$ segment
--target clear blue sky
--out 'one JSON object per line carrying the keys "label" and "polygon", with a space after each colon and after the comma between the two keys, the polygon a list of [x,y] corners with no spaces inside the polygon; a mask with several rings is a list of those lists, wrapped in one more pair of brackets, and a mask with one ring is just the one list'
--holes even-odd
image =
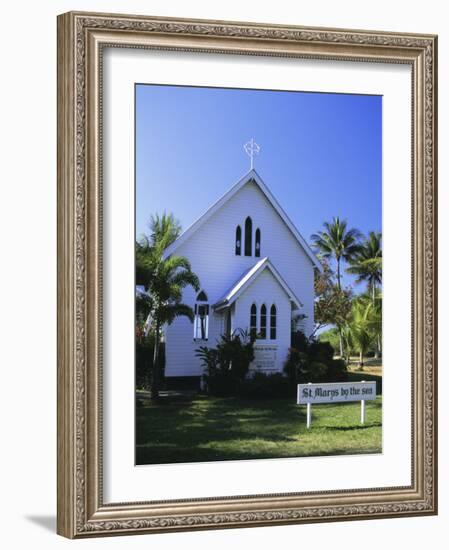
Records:
{"label": "clear blue sky", "polygon": [[[382,231],[382,100],[380,96],[188,87],[138,84],[136,88],[136,237],[146,232],[150,214],[172,212],[185,229],[249,170],[249,159],[242,147],[253,136],[262,149],[255,161],[255,168],[306,240],[310,243],[310,235],[322,228],[322,223],[336,216],[347,219],[349,226],[356,227],[366,234],[369,230]],[[353,278],[345,274],[344,284],[349,284]]]}

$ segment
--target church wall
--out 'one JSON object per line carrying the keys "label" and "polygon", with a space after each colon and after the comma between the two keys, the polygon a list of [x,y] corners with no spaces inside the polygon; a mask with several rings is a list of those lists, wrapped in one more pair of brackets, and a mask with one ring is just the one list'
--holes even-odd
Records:
{"label": "church wall", "polygon": [[[202,288],[208,296],[210,305],[221,299],[246,271],[266,255],[304,305],[303,311],[308,317],[305,321],[305,329],[309,334],[313,329],[313,267],[309,258],[256,184],[252,183],[244,186],[186,241],[180,245],[174,254],[185,256],[190,260],[193,270],[200,279]],[[193,342],[193,326],[187,319],[179,318],[166,331],[167,346],[166,361],[166,376],[175,376],[200,374],[201,370],[198,360],[195,356],[195,348],[205,343]],[[252,217],[253,227],[253,255],[249,257],[243,255],[243,245],[241,256],[235,256],[235,232],[237,225],[241,225],[243,233],[246,216]],[[210,329],[208,345],[213,347],[224,328],[222,315],[214,315],[211,308]],[[260,259],[254,256],[254,234],[258,227],[262,231]],[[193,307],[196,294],[191,288],[186,288],[184,294],[183,301]]]}
{"label": "church wall", "polygon": [[166,345],[166,359],[165,376],[201,376],[203,370],[200,361],[195,355],[195,350],[201,346],[215,347],[217,341],[224,332],[224,316],[213,312],[212,308],[210,308],[208,340],[194,340],[193,324],[185,317],[178,318],[171,326],[167,327],[165,331]]}
{"label": "church wall", "polygon": [[[250,317],[250,311],[252,304],[256,304],[257,308],[257,332],[260,333],[260,312],[262,304],[265,304],[267,308],[267,339],[256,339],[255,347],[264,348],[267,346],[272,348],[276,346],[274,368],[268,365],[265,359],[261,370],[274,371],[282,372],[290,345],[291,309],[291,302],[282,287],[268,270],[264,270],[248,288],[236,302],[235,309],[235,326],[249,331]],[[276,304],[276,340],[270,340],[270,309],[272,304]],[[255,370],[257,361],[251,365],[251,370]]]}

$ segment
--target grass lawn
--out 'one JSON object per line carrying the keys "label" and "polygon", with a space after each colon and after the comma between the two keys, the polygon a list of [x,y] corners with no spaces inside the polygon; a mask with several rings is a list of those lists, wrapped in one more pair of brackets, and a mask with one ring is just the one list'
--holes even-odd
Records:
{"label": "grass lawn", "polygon": [[360,426],[360,403],[313,405],[312,410],[313,416],[312,429],[306,430],[306,407],[296,405],[293,399],[282,399],[257,401],[234,398],[217,398],[197,395],[191,398],[181,397],[163,397],[155,403],[145,399],[137,409],[136,420],[136,464],[145,464],[247,459],[349,454],[381,453],[382,435],[382,399],[379,395],[376,400],[367,402],[365,426]]}

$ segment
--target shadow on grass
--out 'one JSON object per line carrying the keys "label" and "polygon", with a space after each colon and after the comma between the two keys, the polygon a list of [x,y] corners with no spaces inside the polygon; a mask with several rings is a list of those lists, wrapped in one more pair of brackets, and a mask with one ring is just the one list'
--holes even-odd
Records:
{"label": "shadow on grass", "polygon": [[365,430],[374,428],[378,427],[382,427],[382,422],[370,422],[372,423],[362,425],[344,426],[319,425],[319,428],[324,430],[339,431],[344,431]]}
{"label": "shadow on grass", "polygon": [[[328,414],[338,415],[339,426],[320,426],[318,420],[316,437],[305,429],[305,407],[298,407],[293,400],[285,399],[256,401],[233,398],[211,398],[198,395],[194,397],[178,396],[161,397],[157,402],[146,401],[136,409],[136,464],[153,464],[270,458],[343,454],[354,454],[358,452],[371,452],[376,447],[375,434],[370,436],[373,441],[358,438],[354,441],[345,440],[344,433],[374,428],[377,432],[382,423],[376,422],[366,426],[354,425],[354,406],[343,403],[329,405]],[[379,416],[381,404],[376,404],[371,410]],[[321,445],[319,430],[325,431],[325,439]],[[356,445],[367,449],[355,449]]]}

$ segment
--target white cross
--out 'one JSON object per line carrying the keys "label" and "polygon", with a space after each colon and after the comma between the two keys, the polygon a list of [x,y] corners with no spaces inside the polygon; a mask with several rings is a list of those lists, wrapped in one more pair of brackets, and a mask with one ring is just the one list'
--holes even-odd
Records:
{"label": "white cross", "polygon": [[254,155],[255,155],[259,154],[260,150],[260,146],[255,142],[254,138],[250,138],[252,139],[243,146],[243,147],[245,151],[250,158],[250,166],[251,170],[253,169],[254,165]]}

